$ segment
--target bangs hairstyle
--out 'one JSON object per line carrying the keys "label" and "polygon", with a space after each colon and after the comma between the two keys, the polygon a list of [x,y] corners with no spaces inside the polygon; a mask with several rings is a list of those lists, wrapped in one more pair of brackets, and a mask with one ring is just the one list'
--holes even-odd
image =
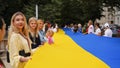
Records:
{"label": "bangs hairstyle", "polygon": [[30,25],[31,21],[35,21],[37,26],[36,25],[35,32],[37,38],[38,36],[38,26],[37,19],[35,17],[31,17],[28,22],[29,28],[29,32],[30,30]]}
{"label": "bangs hairstyle", "polygon": [[25,36],[28,36],[27,25],[27,23],[26,18],[22,12],[17,12],[15,13],[14,13],[11,19],[11,23],[9,31],[10,34],[13,32],[19,33],[19,31],[16,27],[16,26],[13,25],[14,21],[16,16],[21,15],[23,17],[25,26],[23,27],[22,31]]}
{"label": "bangs hairstyle", "polygon": [[29,22],[29,25],[31,21],[35,20],[34,21],[37,23],[37,19],[35,17],[31,17],[28,22]]}
{"label": "bangs hairstyle", "polygon": [[30,30],[30,25],[31,21],[35,21],[36,25],[37,25],[35,29],[35,33],[36,31],[37,33],[38,27],[37,19],[35,17],[31,17],[28,22],[29,28]]}
{"label": "bangs hairstyle", "polygon": [[[13,14],[12,18],[11,18],[11,24],[10,24],[9,32],[8,32],[8,43],[9,43],[12,34],[12,32],[19,33],[20,31],[16,28],[16,26],[13,25],[16,16],[20,15],[23,16],[24,19],[25,26],[23,27],[22,31],[23,33],[26,37],[30,37],[28,36],[28,28],[27,28],[27,22],[26,22],[26,18],[23,13],[20,12],[17,12]],[[9,45],[8,46],[9,46]],[[9,47],[8,48],[9,48]]]}
{"label": "bangs hairstyle", "polygon": [[44,20],[42,19],[38,19],[37,21],[38,25],[40,22],[43,22],[44,25]]}

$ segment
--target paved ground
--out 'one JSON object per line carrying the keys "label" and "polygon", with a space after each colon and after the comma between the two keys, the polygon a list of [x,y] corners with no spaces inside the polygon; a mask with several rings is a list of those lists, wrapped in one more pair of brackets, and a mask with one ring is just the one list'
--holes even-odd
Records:
{"label": "paved ground", "polygon": [[0,56],[6,67],[7,68],[12,68],[10,64],[10,63],[7,62],[6,56],[6,52],[4,52],[4,53],[0,55]]}
{"label": "paved ground", "polygon": [[7,68],[12,68],[10,64],[10,63],[7,62],[6,55],[6,51],[7,39],[7,31],[3,42],[2,40],[0,43],[0,57],[4,63],[6,67]]}

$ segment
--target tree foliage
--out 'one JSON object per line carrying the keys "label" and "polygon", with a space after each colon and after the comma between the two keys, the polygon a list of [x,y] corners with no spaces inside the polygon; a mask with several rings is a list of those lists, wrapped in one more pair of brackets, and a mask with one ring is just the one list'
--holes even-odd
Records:
{"label": "tree foliage", "polygon": [[120,8],[120,0],[102,0],[102,2],[106,5],[103,5],[108,7],[109,6],[112,8],[116,6],[116,7]]}
{"label": "tree foliage", "polygon": [[35,16],[35,5],[38,4],[39,10],[39,18],[40,18],[51,21],[52,22],[60,22],[65,23],[67,22],[78,23],[82,22],[81,23],[87,22],[89,19],[96,20],[94,19],[99,18],[101,17],[101,13],[103,10],[101,9],[105,6],[109,7],[113,8],[111,7],[116,7],[120,8],[120,0],[0,0],[0,9],[1,7],[0,11],[0,15],[3,16],[8,26],[10,23],[11,16],[12,16],[14,12],[15,14],[15,12],[20,11],[24,13],[27,18],[28,19],[33,16]]}

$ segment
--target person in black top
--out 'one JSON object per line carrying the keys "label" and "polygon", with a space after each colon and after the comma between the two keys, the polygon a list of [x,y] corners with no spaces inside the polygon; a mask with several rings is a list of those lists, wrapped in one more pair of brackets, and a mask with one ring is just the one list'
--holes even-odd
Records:
{"label": "person in black top", "polygon": [[29,32],[29,36],[32,42],[32,49],[37,48],[40,44],[41,46],[40,38],[39,37],[41,36],[37,35],[39,36],[32,36],[31,32],[30,34]]}
{"label": "person in black top", "polygon": [[28,22],[29,28],[29,36],[32,42],[32,49],[37,48],[40,44],[41,46],[41,42],[40,37],[38,33],[38,25],[37,21],[35,17],[31,17],[29,20],[29,24]]}

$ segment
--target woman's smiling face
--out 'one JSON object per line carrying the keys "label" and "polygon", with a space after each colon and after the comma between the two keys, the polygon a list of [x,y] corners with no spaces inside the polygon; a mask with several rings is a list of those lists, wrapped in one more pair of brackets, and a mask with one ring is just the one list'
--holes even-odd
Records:
{"label": "woman's smiling face", "polygon": [[14,19],[13,24],[17,29],[22,30],[25,25],[24,17],[21,15],[17,15]]}

